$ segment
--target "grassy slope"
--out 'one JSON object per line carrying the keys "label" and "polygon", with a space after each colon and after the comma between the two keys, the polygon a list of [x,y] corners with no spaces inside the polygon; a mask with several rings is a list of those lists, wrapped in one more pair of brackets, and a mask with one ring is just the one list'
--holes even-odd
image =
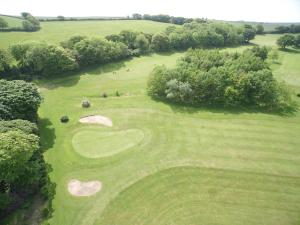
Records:
{"label": "grassy slope", "polygon": [[[154,101],[145,94],[146,81],[149,73],[156,64],[174,65],[183,52],[170,55],[153,55],[91,69],[75,76],[40,83],[40,87],[45,100],[40,110],[42,139],[44,146],[49,149],[46,154],[47,161],[52,164],[54,171],[51,175],[57,186],[57,193],[53,203],[55,212],[49,224],[100,225],[115,224],[120,225],[145,224],[162,224],[186,225],[199,224],[202,220],[207,224],[219,224],[232,225],[236,224],[295,225],[300,223],[300,154],[299,150],[300,140],[300,112],[288,117],[256,112],[246,112],[185,108]],[[72,144],[73,135],[84,129],[100,130],[98,132],[123,131],[130,129],[138,129],[144,132],[144,140],[131,148],[109,157],[91,159],[83,157],[74,151]],[[282,52],[280,65],[273,65],[276,77],[286,81],[298,92],[300,92],[300,63],[300,53]],[[97,179],[103,183],[103,190],[94,196],[85,198],[75,198],[68,193],[66,187],[70,179],[92,180]],[[112,128],[83,125],[77,122],[79,117],[91,114],[100,114],[111,118],[114,124]],[[273,44],[274,36],[267,35],[256,38],[255,43]],[[89,109],[81,109],[81,100],[88,98],[93,106]],[[61,124],[58,119],[63,115],[69,115],[71,120],[68,124]],[[104,91],[110,95],[107,99],[99,98]],[[122,93],[122,97],[113,97],[116,90]]]}
{"label": "grassy slope", "polygon": [[126,20],[122,21],[76,21],[54,22],[41,22],[42,29],[36,32],[16,32],[0,33],[0,48],[6,48],[15,43],[21,42],[27,40],[34,40],[45,41],[56,44],[74,35],[99,36],[105,36],[110,34],[114,34],[118,33],[123,30],[131,30],[142,31],[148,33],[153,33],[164,30],[170,24],[154,22],[150,21],[137,21]]}
{"label": "grassy slope", "polygon": [[22,19],[12,17],[0,15],[0,18],[2,18],[6,21],[7,21],[9,27],[21,27],[22,25]]}

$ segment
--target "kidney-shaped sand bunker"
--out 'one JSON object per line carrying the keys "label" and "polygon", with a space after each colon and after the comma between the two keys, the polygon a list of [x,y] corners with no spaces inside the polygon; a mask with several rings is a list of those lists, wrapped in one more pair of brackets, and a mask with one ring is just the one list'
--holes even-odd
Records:
{"label": "kidney-shaped sand bunker", "polygon": [[86,129],[82,129],[73,136],[72,143],[75,151],[81,155],[88,158],[94,158],[105,157],[110,156],[116,154],[133,147],[140,143],[144,137],[144,132],[139,129],[130,129],[118,131],[102,131],[98,129],[88,128],[84,128]]}

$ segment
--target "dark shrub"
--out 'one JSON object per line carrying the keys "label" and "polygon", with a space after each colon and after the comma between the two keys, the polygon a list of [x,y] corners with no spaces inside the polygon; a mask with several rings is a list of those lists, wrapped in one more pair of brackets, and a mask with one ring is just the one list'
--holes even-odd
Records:
{"label": "dark shrub", "polygon": [[66,123],[69,122],[69,117],[67,116],[62,116],[60,120],[61,120],[62,123]]}
{"label": "dark shrub", "polygon": [[297,97],[300,97],[300,93],[299,94],[298,92]]}
{"label": "dark shrub", "polygon": [[85,108],[89,108],[90,106],[90,102],[88,100],[84,100],[82,103],[82,107]]}
{"label": "dark shrub", "polygon": [[108,96],[106,92],[105,91],[102,95],[103,98],[107,98]]}
{"label": "dark shrub", "polygon": [[120,95],[120,94],[117,90],[116,92],[116,96],[119,97]]}

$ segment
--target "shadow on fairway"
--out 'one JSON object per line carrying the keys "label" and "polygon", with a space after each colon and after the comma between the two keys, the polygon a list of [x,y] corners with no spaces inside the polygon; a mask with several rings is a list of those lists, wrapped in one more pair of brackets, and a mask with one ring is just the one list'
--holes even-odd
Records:
{"label": "shadow on fairway", "polygon": [[53,147],[56,137],[55,133],[55,129],[52,125],[51,121],[47,118],[40,118],[38,122],[39,129],[39,133],[44,134],[40,136],[40,143],[42,151],[44,152]]}
{"label": "shadow on fairway", "polygon": [[285,49],[280,49],[280,51],[288,53],[297,54],[299,54],[300,52],[300,50],[292,48],[287,48]]}
{"label": "shadow on fairway", "polygon": [[230,114],[255,113],[262,113],[271,115],[275,115],[283,117],[290,117],[295,116],[295,113],[298,112],[299,105],[295,102],[294,101],[292,105],[281,110],[266,110],[253,107],[245,106],[238,107],[232,108],[228,108],[220,106],[210,106],[198,105],[190,106],[190,105],[171,102],[164,100],[151,98],[155,101],[158,102],[162,102],[170,106],[171,110],[175,113],[185,113],[192,114],[202,112],[210,112],[215,113]]}

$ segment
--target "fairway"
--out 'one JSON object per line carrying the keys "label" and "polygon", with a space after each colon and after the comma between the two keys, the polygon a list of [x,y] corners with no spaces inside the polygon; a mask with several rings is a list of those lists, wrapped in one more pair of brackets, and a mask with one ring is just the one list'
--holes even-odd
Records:
{"label": "fairway", "polygon": [[[0,48],[7,48],[12,45],[16,43],[22,42],[27,40],[46,41],[49,43],[58,44],[74,35],[83,35],[93,37],[98,36],[104,37],[111,34],[117,34],[123,30],[130,30],[143,32],[148,33],[155,33],[163,30],[171,24],[166,23],[162,23],[150,21],[122,20],[117,20],[115,21],[83,21],[45,22],[41,22],[41,30],[34,32],[0,32]],[[14,21],[19,19],[10,18],[8,22],[14,20]]]}
{"label": "fairway", "polygon": [[[176,62],[185,53],[154,54],[90,69],[78,74],[49,81],[45,80],[37,82],[45,100],[39,112],[42,143],[48,150],[45,154],[46,161],[54,167],[51,177],[57,185],[55,198],[53,202],[54,212],[49,224],[80,225],[198,225],[202,224],[247,225],[259,224],[270,225],[298,225],[300,221],[300,138],[300,112],[290,115],[282,115],[252,111],[193,108],[169,104],[153,100],[146,93],[146,82],[149,74],[155,65],[175,66]],[[277,78],[286,81],[294,91],[300,92],[300,63],[300,52],[280,52],[280,63],[271,65]],[[70,195],[67,188],[71,179],[82,181],[101,181],[102,189],[91,197],[78,197]],[[113,127],[106,127],[95,124],[82,124],[77,120],[86,115],[104,115],[113,121]],[[257,36],[253,43],[274,46],[274,35]],[[89,99],[92,106],[86,110],[81,107],[82,99]],[[68,115],[71,121],[65,125],[60,122],[61,115]],[[108,94],[107,98],[100,97],[103,92]],[[120,92],[120,98],[115,95],[116,91]],[[230,51],[240,51],[239,47]],[[294,97],[299,104],[299,98]]]}

